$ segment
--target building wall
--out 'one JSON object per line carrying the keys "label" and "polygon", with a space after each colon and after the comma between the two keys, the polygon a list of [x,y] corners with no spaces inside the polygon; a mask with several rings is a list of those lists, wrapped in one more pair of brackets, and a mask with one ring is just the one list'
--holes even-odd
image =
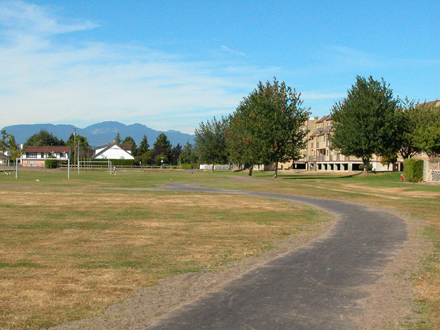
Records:
{"label": "building wall", "polygon": [[[362,165],[362,159],[351,156],[346,156],[333,149],[330,142],[330,138],[333,127],[331,116],[325,116],[320,119],[318,117],[310,118],[306,123],[304,128],[309,130],[307,137],[307,147],[302,151],[303,157],[298,161],[279,164],[278,169],[304,169],[312,171],[354,171],[359,170],[359,166]],[[402,165],[403,159],[399,159],[395,167],[393,165],[383,166],[380,162],[380,157],[374,154],[370,162],[374,171],[398,171],[402,170]]]}

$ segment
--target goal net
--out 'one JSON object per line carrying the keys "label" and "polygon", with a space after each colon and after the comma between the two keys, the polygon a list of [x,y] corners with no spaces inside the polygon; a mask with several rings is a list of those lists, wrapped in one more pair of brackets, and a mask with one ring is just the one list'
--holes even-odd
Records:
{"label": "goal net", "polygon": [[111,175],[112,167],[112,162],[109,160],[89,160],[87,161],[79,161],[78,164],[78,172],[79,174],[80,170],[84,171],[99,170],[108,170]]}

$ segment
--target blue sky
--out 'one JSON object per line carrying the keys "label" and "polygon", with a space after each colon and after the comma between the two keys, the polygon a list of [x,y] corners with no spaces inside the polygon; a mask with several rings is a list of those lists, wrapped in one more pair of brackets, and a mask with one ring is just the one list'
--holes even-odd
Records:
{"label": "blue sky", "polygon": [[201,121],[227,115],[262,81],[270,80],[275,76],[300,93],[305,107],[310,107],[314,117],[328,114],[334,102],[344,97],[358,75],[385,79],[397,96],[423,101],[439,99],[440,57],[440,1],[219,1],[117,1],[113,0],[29,1],[0,1],[0,126],[43,123],[72,124],[82,128],[101,121],[118,121],[126,124],[141,123],[157,130],[177,130],[192,134]]}

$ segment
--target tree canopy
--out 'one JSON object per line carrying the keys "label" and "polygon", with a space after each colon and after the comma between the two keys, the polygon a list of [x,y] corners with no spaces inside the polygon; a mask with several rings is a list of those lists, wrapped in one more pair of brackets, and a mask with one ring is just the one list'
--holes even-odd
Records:
{"label": "tree canopy", "polygon": [[41,129],[40,132],[37,133],[28,138],[24,145],[27,146],[50,146],[48,145],[57,146],[63,146],[67,144],[61,139],[59,139],[51,133],[45,130]]}
{"label": "tree canopy", "polygon": [[347,97],[342,100],[335,103],[331,110],[331,114],[334,127],[332,132],[331,139],[332,147],[339,150],[343,155],[350,155],[363,159],[364,171],[368,171],[369,167],[369,162],[373,154],[384,155],[390,156],[397,153],[400,149],[402,144],[401,129],[402,125],[402,117],[398,99],[394,98],[392,91],[382,78],[381,82],[374,80],[371,76],[367,79],[364,77],[356,76],[356,82],[348,91]]}
{"label": "tree canopy", "polygon": [[7,151],[8,156],[14,161],[22,155],[24,151],[24,149],[20,149],[19,145],[16,142],[14,135],[8,133],[4,130],[1,131],[0,149],[3,154]]}
{"label": "tree canopy", "polygon": [[262,164],[271,162],[276,163],[274,177],[277,177],[278,162],[283,162],[300,159],[300,150],[304,148],[306,143],[305,138],[307,131],[302,128],[310,114],[310,110],[302,106],[303,102],[300,98],[300,94],[282,82],[281,83],[274,78],[273,83],[267,81],[264,85],[261,81],[255,90],[243,100],[229,119],[229,128],[226,135],[231,160],[242,164],[248,163],[252,169],[252,164]]}
{"label": "tree canopy", "polygon": [[126,144],[131,145],[131,154],[134,156],[136,156],[137,148],[137,146],[134,140],[131,136],[127,136],[122,142],[122,144]]}
{"label": "tree canopy", "polygon": [[227,120],[224,118],[217,120],[214,116],[214,120],[207,120],[206,123],[201,122],[195,132],[195,140],[194,151],[202,162],[206,162],[208,164],[212,164],[212,170],[214,170],[214,164],[223,164],[227,162],[225,133],[227,126]]}
{"label": "tree canopy", "polygon": [[410,135],[414,142],[415,147],[425,152],[429,157],[440,155],[440,107],[435,104],[428,106],[426,104],[422,104],[415,107],[414,124],[412,132]]}

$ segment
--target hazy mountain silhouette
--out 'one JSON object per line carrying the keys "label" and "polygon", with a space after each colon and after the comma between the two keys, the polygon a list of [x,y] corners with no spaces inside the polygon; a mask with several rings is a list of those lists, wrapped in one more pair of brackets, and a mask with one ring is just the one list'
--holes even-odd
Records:
{"label": "hazy mountain silhouette", "polygon": [[[76,128],[77,134],[84,136],[88,139],[89,143],[92,147],[100,146],[112,142],[118,132],[122,140],[127,136],[131,136],[135,141],[137,145],[139,145],[145,133],[151,148],[157,137],[161,133],[165,133],[173,146],[175,146],[179,143],[183,146],[188,141],[193,144],[194,139],[194,135],[179,132],[174,130],[164,131],[157,131],[139,123],[128,125],[113,121],[107,121],[91,125],[85,128]],[[75,126],[71,125],[37,124],[31,125],[13,125],[2,128],[14,136],[18,143],[25,143],[29,137],[43,129],[51,133],[58,138],[66,141],[73,132]]]}

